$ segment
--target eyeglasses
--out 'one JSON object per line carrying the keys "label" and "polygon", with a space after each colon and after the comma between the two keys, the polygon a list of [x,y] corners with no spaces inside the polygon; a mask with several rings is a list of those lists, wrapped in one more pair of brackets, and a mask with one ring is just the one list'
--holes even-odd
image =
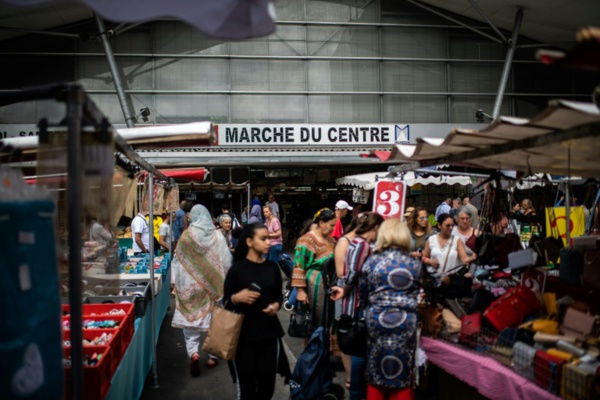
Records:
{"label": "eyeglasses", "polygon": [[422,216],[418,218],[419,220],[424,221],[428,219],[428,217],[424,217]]}
{"label": "eyeglasses", "polygon": [[448,228],[453,228],[454,224],[445,224],[447,225],[443,225],[443,227]]}

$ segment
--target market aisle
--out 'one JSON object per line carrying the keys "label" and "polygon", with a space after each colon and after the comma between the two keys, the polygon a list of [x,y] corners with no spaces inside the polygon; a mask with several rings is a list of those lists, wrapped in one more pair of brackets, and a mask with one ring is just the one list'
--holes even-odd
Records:
{"label": "market aisle", "polygon": [[[153,388],[152,372],[147,378],[141,397],[144,400],[158,400],[217,399],[232,400],[236,398],[236,389],[233,383],[226,363],[221,360],[218,367],[211,369],[204,368],[207,358],[206,354],[201,354],[202,375],[197,378],[192,378],[189,373],[188,361],[182,331],[171,327],[174,305],[174,301],[172,298],[169,310],[161,327],[157,349],[158,365],[158,388]],[[303,347],[303,340],[284,336],[284,342],[287,348],[290,367],[293,371],[296,358],[301,352]],[[273,400],[284,400],[289,398],[289,387],[283,384],[283,380],[279,375]],[[285,330],[289,324],[289,313],[283,310],[278,315]],[[343,381],[343,372],[339,371],[340,365],[335,363],[337,376],[334,381],[340,385]]]}

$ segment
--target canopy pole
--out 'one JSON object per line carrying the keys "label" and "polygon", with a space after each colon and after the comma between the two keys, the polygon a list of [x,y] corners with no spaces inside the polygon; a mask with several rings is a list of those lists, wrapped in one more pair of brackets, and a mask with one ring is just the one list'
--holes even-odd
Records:
{"label": "canopy pole", "polygon": [[508,42],[509,47],[506,56],[498,90],[494,105],[492,116],[492,120],[497,120],[499,116],[502,103],[508,80],[512,65],[512,63],[523,17],[523,9],[519,8],[516,14],[511,37]]}
{"label": "canopy pole", "polygon": [[81,254],[82,242],[81,237],[82,179],[81,156],[81,129],[83,114],[82,104],[85,99],[84,92],[78,87],[68,86],[66,92],[67,98],[66,102],[67,108],[68,142],[67,156],[68,160],[67,200],[68,208],[68,234],[69,286],[69,296],[71,339],[71,399],[83,399],[84,387],[83,361],[82,290],[82,258]]}
{"label": "canopy pole", "polygon": [[152,365],[153,379],[153,388],[158,388],[157,360],[156,341],[156,314],[157,302],[155,290],[154,271],[154,217],[153,208],[154,204],[153,197],[153,183],[154,175],[150,170],[148,175],[149,183],[148,189],[149,195],[149,221],[148,225],[150,232],[149,248],[150,256],[149,264],[150,282],[149,281],[152,305],[151,320],[152,353],[153,359]]}
{"label": "canopy pole", "polygon": [[158,370],[156,366],[156,293],[154,293],[154,196],[151,195],[154,193],[154,175],[152,171],[148,171],[148,217],[151,221],[148,221],[148,227],[150,231],[150,242],[148,247],[150,251],[150,261],[148,267],[150,274],[150,298],[152,302],[152,377],[154,381],[154,385],[153,388],[158,388]]}
{"label": "canopy pole", "polygon": [[571,218],[570,211],[570,188],[569,184],[570,174],[571,152],[570,146],[567,150],[568,175],[564,182],[565,184],[565,214],[566,218],[565,220],[566,242],[566,248],[570,247],[571,242],[570,241],[570,231],[571,221],[570,216]]}

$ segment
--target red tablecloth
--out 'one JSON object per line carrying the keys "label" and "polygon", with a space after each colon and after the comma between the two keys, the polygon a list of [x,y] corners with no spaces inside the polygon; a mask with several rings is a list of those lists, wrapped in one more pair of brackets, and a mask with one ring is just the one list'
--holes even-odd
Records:
{"label": "red tablecloth", "polygon": [[548,399],[561,399],[551,393],[546,391],[490,357],[482,356],[474,352],[462,349],[449,343],[421,336],[421,347],[426,352],[428,360],[445,371],[477,389],[479,393],[493,400],[500,400],[529,399],[533,400]]}

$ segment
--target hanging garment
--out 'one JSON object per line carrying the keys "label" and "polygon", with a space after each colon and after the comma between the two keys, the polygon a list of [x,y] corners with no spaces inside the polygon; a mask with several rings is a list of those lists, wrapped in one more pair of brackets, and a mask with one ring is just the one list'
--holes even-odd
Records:
{"label": "hanging garment", "polygon": [[62,397],[63,381],[61,315],[53,222],[55,207],[54,202],[49,200],[36,200],[34,201],[10,201],[0,202],[0,252],[3,258],[0,274],[0,307],[2,314],[0,321],[0,391],[3,399],[16,399],[33,398],[56,399]]}

